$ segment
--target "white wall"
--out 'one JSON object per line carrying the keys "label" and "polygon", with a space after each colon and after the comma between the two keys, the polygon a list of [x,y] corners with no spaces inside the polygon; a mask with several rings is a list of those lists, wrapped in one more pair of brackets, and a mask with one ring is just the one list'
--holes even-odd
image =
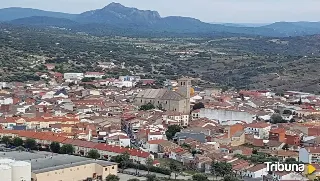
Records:
{"label": "white wall", "polygon": [[201,118],[205,118],[219,120],[219,122],[222,124],[226,124],[222,122],[234,121],[239,120],[244,121],[247,123],[252,123],[253,119],[254,119],[254,115],[251,114],[246,112],[235,111],[219,109],[215,109],[203,108],[201,110],[200,108],[199,117]]}

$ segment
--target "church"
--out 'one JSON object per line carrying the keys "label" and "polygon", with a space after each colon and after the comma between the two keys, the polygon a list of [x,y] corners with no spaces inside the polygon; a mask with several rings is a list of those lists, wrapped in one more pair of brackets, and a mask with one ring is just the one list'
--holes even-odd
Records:
{"label": "church", "polygon": [[167,111],[174,111],[182,113],[190,113],[190,102],[191,82],[191,78],[184,77],[177,80],[178,84],[178,89],[174,91],[167,89],[146,89],[138,93],[138,94],[135,98],[134,103],[139,106],[141,106],[150,103],[154,105],[155,107],[160,108]]}

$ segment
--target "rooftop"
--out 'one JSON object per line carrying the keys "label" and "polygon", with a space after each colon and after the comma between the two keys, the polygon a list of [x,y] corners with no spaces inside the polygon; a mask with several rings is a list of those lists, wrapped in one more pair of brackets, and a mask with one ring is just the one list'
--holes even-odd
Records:
{"label": "rooftop", "polygon": [[54,154],[46,152],[36,152],[38,153],[22,152],[15,151],[13,152],[0,152],[0,156],[4,158],[8,158],[16,160],[31,162],[31,168],[33,173],[41,173],[55,170],[84,165],[94,163],[98,164],[103,166],[116,165],[116,163],[100,160],[96,160],[88,158],[70,155],[64,155]]}

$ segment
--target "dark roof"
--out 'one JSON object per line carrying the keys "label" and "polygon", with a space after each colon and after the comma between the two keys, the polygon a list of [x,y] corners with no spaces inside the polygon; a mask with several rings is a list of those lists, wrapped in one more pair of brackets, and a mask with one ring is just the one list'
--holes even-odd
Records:
{"label": "dark roof", "polygon": [[68,95],[67,91],[65,90],[67,89],[62,88],[64,89],[61,89],[54,93],[56,94],[53,95],[65,94],[63,95]]}
{"label": "dark roof", "polygon": [[176,132],[175,139],[184,139],[191,138],[198,141],[202,143],[205,143],[206,141],[206,135],[203,133],[188,133],[178,132],[177,134]]}

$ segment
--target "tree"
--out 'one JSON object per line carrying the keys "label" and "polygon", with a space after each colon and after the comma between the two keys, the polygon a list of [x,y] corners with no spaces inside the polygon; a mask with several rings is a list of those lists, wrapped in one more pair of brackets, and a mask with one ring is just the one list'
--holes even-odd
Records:
{"label": "tree", "polygon": [[177,163],[172,160],[171,160],[169,164],[169,166],[170,170],[174,173],[175,177],[175,180],[178,174],[181,170],[181,168]]}
{"label": "tree", "polygon": [[224,176],[232,173],[232,165],[230,163],[224,162],[213,162],[212,165],[212,172],[213,174],[219,176],[223,176],[224,178]]}
{"label": "tree", "polygon": [[148,175],[146,176],[147,180],[145,181],[156,181],[157,180],[156,175]]}
{"label": "tree", "polygon": [[127,166],[129,162],[130,156],[128,153],[129,152],[126,152],[120,155],[118,155],[114,157],[113,158],[114,161],[120,164],[120,166],[123,170],[126,169]]}
{"label": "tree", "polygon": [[284,150],[289,150],[289,146],[290,145],[286,144],[281,148]]}
{"label": "tree", "polygon": [[60,144],[57,142],[52,142],[50,145],[50,150],[55,153],[59,153],[60,149]]}
{"label": "tree", "polygon": [[208,177],[206,175],[202,174],[194,174],[192,177],[193,180],[196,181],[207,181],[208,179]]}
{"label": "tree", "polygon": [[229,175],[228,175],[224,177],[223,181],[239,181],[239,179],[233,176]]}
{"label": "tree", "polygon": [[255,149],[253,149],[252,152],[252,154],[257,154],[259,152]]}
{"label": "tree", "polygon": [[100,155],[97,150],[90,150],[88,153],[88,157],[93,159],[97,159],[100,158]]}
{"label": "tree", "polygon": [[35,140],[33,139],[27,138],[29,139],[26,139],[25,143],[25,147],[32,150],[36,149],[37,145]]}
{"label": "tree", "polygon": [[172,139],[175,135],[176,133],[181,131],[181,127],[178,125],[171,125],[169,126],[168,127],[168,128],[166,132],[166,136],[168,140],[172,140]]}
{"label": "tree", "polygon": [[150,102],[146,104],[141,106],[140,109],[141,110],[148,110],[155,109],[155,106],[151,103]]}
{"label": "tree", "polygon": [[146,163],[147,169],[148,167],[148,176],[150,172],[150,167],[154,166],[153,165],[153,161],[155,161],[153,159],[149,157],[148,159],[147,157]]}
{"label": "tree", "polygon": [[12,142],[14,146],[18,147],[23,145],[23,140],[21,138],[17,137],[16,137],[14,138],[13,138]]}
{"label": "tree", "polygon": [[75,152],[75,148],[70,144],[65,144],[67,145],[63,145],[60,149],[60,153],[65,154],[73,154]]}
{"label": "tree", "polygon": [[106,181],[119,181],[120,179],[118,176],[114,175],[109,175],[106,177]]}
{"label": "tree", "polygon": [[204,104],[202,102],[198,102],[200,103],[196,103],[193,107],[193,110],[202,109],[200,108],[205,108]]}
{"label": "tree", "polygon": [[1,140],[2,143],[6,144],[7,147],[11,142],[11,138],[7,136],[3,136]]}
{"label": "tree", "polygon": [[281,115],[279,114],[273,114],[271,117],[271,123],[275,124],[279,123],[283,123],[284,121]]}

